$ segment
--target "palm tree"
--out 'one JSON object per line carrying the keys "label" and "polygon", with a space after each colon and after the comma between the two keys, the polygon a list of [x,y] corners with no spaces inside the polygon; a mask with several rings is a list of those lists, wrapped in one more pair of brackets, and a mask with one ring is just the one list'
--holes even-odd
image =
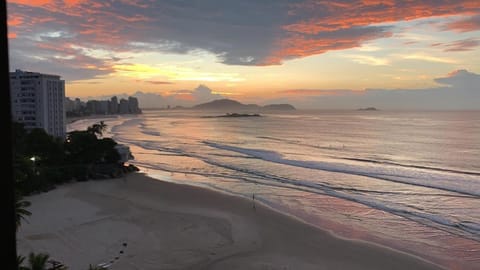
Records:
{"label": "palm tree", "polygon": [[28,201],[24,200],[23,199],[20,195],[17,194],[17,196],[15,196],[15,203],[16,223],[16,229],[18,230],[21,224],[21,221],[26,219],[27,216],[31,216],[32,213],[25,209],[31,205],[32,204]]}
{"label": "palm tree", "polygon": [[18,255],[17,258],[17,264],[18,270],[30,270],[27,267],[23,266],[22,265],[25,259],[25,257],[21,255]]}
{"label": "palm tree", "polygon": [[34,252],[30,253],[28,258],[29,266],[29,267],[25,269],[32,270],[47,270],[47,262],[49,258],[49,255],[44,253],[35,254]]}
{"label": "palm tree", "polygon": [[102,137],[104,131],[105,133],[107,126],[104,122],[105,121],[99,121],[101,122],[92,125],[87,128],[87,132],[89,133],[99,135],[97,136]]}

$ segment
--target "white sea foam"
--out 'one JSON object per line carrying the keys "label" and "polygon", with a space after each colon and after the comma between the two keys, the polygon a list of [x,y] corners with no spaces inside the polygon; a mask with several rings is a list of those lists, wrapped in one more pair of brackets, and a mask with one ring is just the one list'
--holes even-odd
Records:
{"label": "white sea foam", "polygon": [[361,164],[361,161],[356,164],[351,164],[313,161],[295,160],[285,159],[280,153],[269,150],[245,148],[208,141],[203,141],[207,145],[216,148],[241,153],[267,161],[277,163],[293,166],[320,170],[365,176],[390,181],[399,182],[407,184],[417,185],[476,196],[480,196],[480,182],[478,177],[463,174],[444,172],[436,172],[425,169],[407,168],[391,165]]}

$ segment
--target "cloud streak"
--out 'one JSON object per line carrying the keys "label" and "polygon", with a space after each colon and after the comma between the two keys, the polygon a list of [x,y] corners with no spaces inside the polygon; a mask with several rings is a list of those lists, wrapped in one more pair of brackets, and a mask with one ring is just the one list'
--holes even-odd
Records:
{"label": "cloud streak", "polygon": [[435,43],[431,45],[434,47],[440,47],[444,48],[444,51],[447,52],[469,51],[473,50],[477,47],[480,46],[480,40],[475,38],[467,38],[469,39],[465,39],[452,42],[448,43]]}
{"label": "cloud streak", "polygon": [[279,97],[269,102],[290,102],[299,107],[321,109],[354,109],[373,106],[381,109],[432,110],[443,110],[447,109],[456,110],[478,110],[480,107],[480,90],[477,85],[480,85],[480,74],[473,73],[466,70],[456,70],[443,77],[433,79],[436,83],[441,84],[437,87],[420,89],[368,89],[361,91],[350,90],[346,89],[338,90],[309,89],[289,90],[280,91],[277,93]]}
{"label": "cloud streak", "polygon": [[173,84],[173,82],[165,81],[161,81],[145,80],[146,81],[140,80],[135,80],[138,82],[145,82],[150,84],[159,85],[164,85]]}

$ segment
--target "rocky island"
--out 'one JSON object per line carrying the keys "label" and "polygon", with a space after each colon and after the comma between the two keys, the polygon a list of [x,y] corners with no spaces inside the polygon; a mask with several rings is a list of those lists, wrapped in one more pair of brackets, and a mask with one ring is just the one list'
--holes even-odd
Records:
{"label": "rocky island", "polygon": [[361,108],[357,110],[359,111],[377,111],[378,109],[374,107],[365,107],[367,108]]}
{"label": "rocky island", "polygon": [[259,117],[262,115],[255,113],[256,114],[240,113],[227,113],[223,115],[213,116],[205,116],[202,118],[219,118],[230,117],[234,118],[239,117]]}

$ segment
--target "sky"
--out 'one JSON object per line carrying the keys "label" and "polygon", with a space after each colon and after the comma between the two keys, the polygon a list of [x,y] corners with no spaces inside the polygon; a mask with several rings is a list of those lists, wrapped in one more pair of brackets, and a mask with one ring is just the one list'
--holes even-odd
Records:
{"label": "sky", "polygon": [[248,103],[290,103],[300,108],[319,109],[347,109],[369,106],[396,109],[480,109],[480,1],[476,0],[359,0],[355,1],[285,0],[159,0],[7,0],[10,68],[59,75],[66,81],[66,96],[87,98],[125,94],[138,96],[142,107],[186,106],[219,98],[229,98]]}

